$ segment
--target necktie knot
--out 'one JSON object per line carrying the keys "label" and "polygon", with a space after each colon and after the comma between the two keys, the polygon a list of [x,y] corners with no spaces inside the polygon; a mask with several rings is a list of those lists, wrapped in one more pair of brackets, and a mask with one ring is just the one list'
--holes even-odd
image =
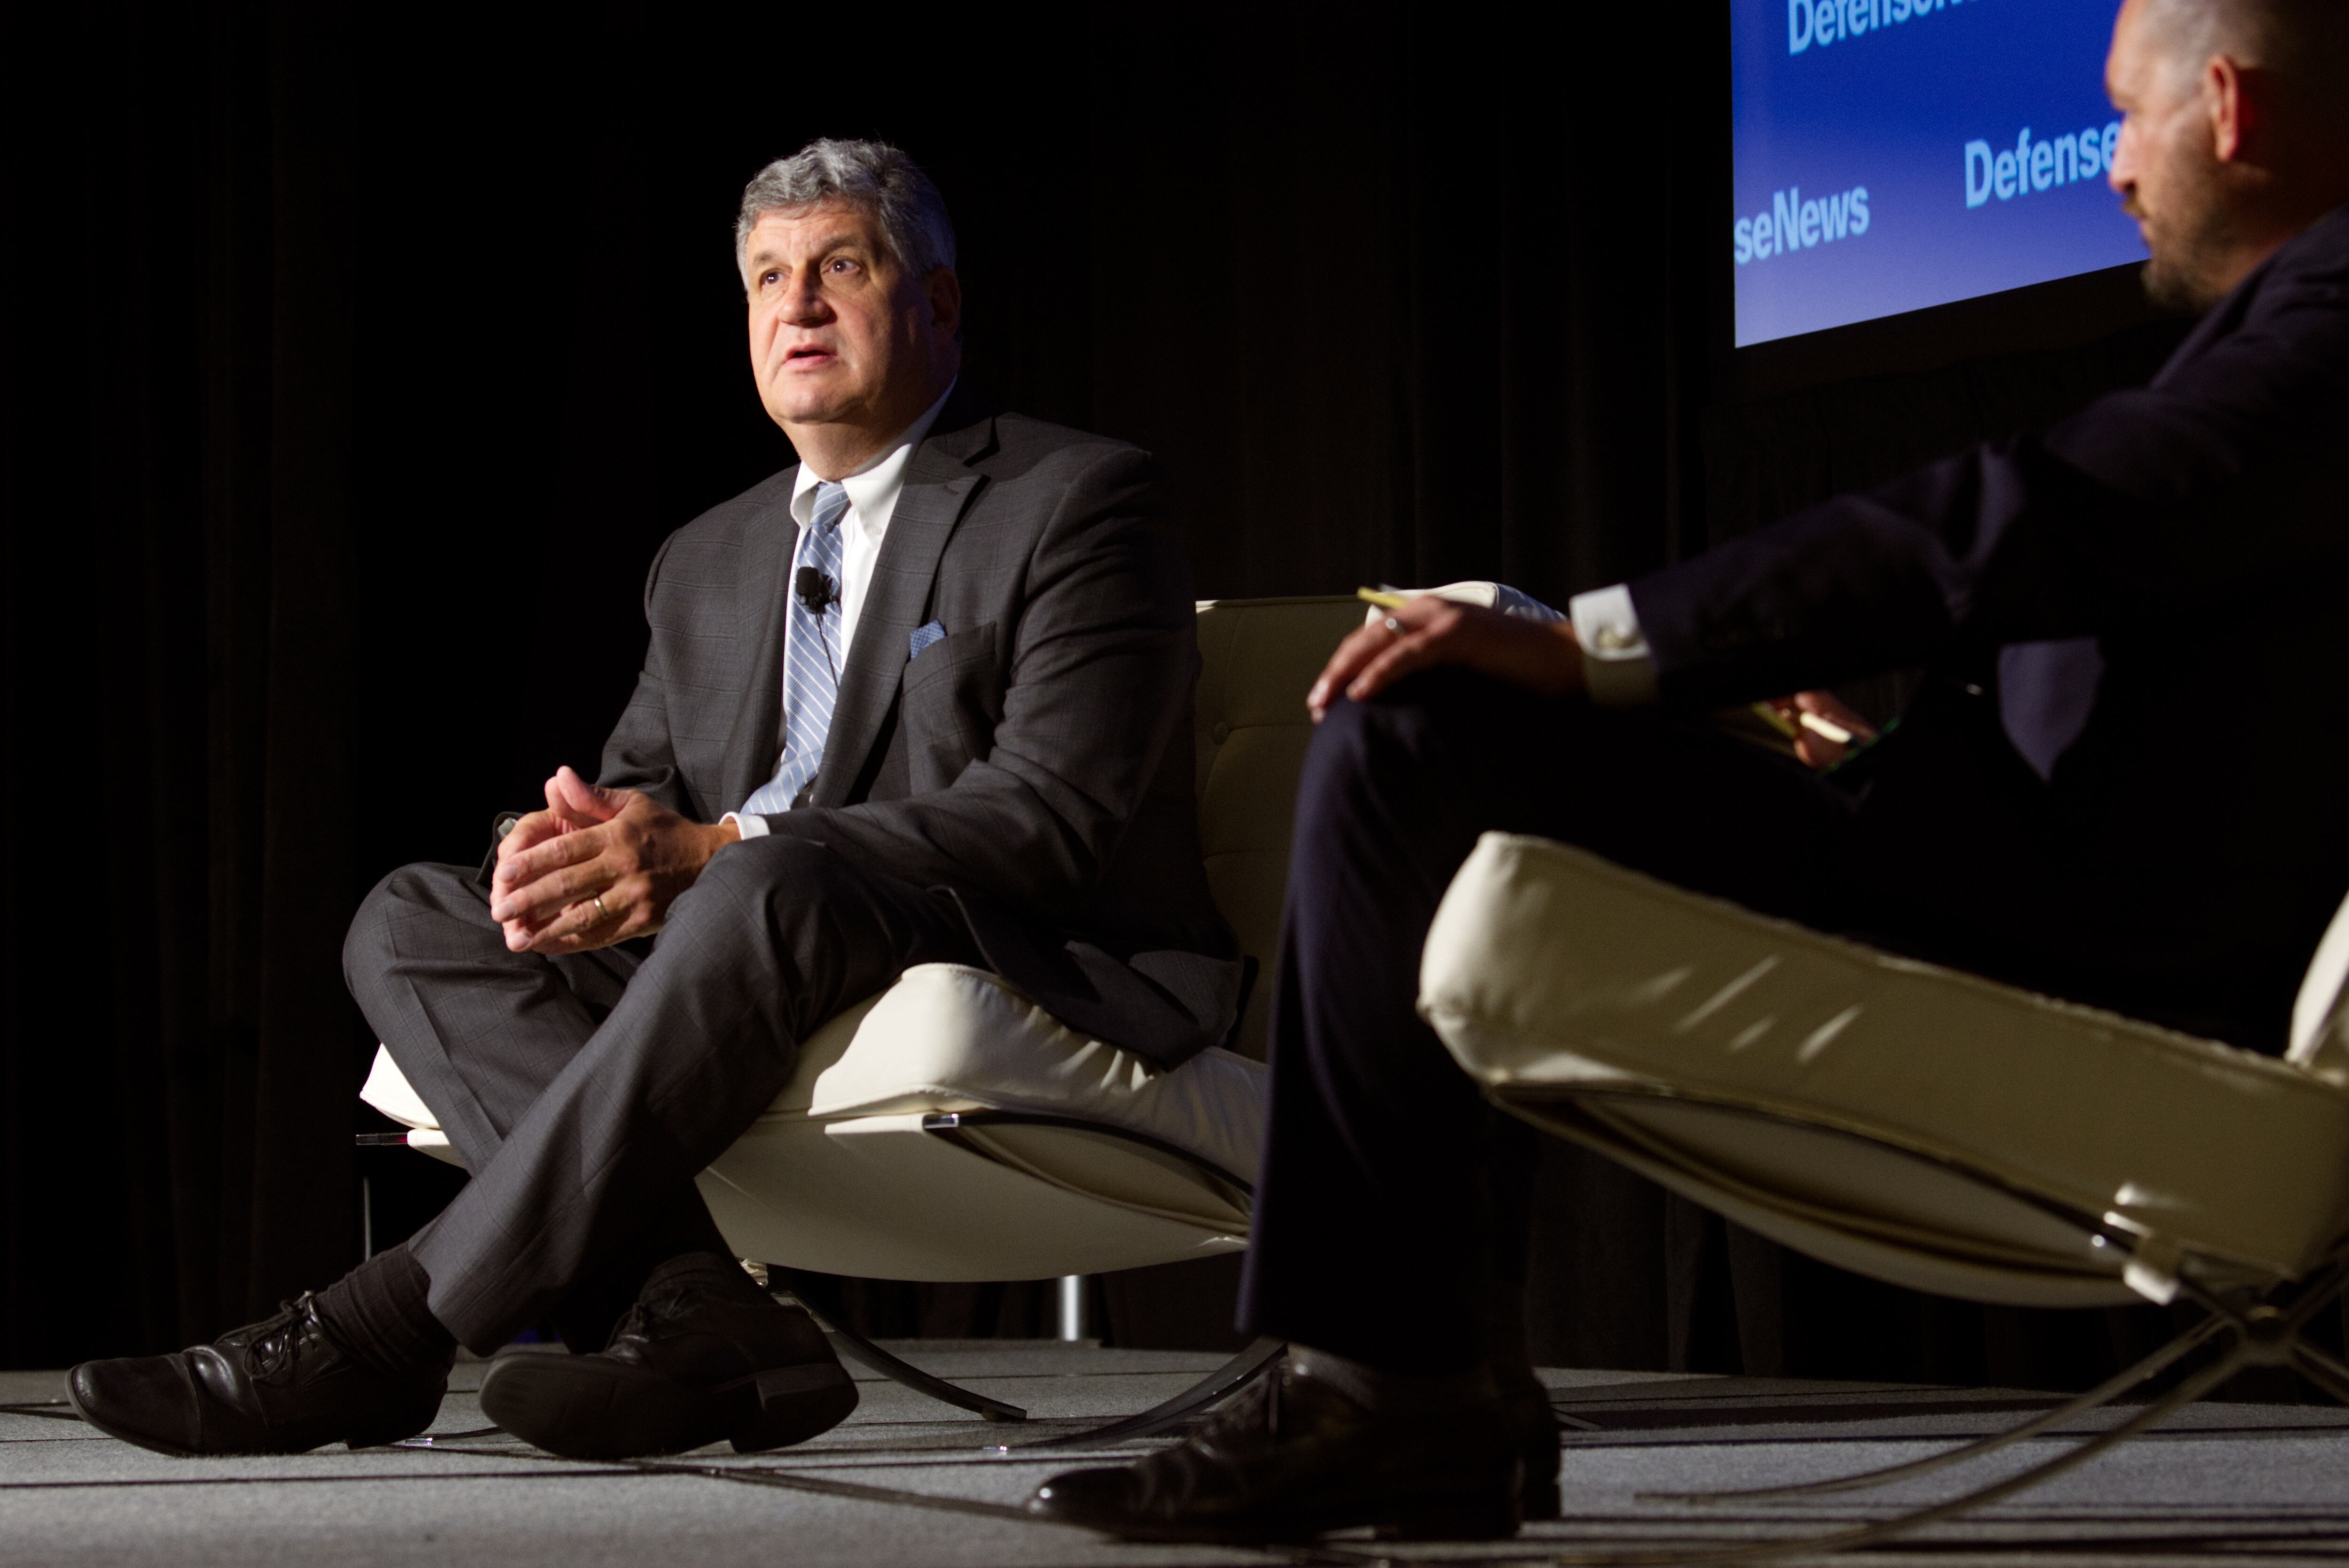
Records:
{"label": "necktie knot", "polygon": [[820,534],[828,534],[836,529],[850,502],[843,485],[836,481],[823,481],[816,488],[811,527]]}

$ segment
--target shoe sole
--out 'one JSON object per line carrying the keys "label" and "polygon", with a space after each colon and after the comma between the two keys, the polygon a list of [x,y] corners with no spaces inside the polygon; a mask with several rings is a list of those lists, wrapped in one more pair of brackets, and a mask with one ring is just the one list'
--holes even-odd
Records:
{"label": "shoe sole", "polygon": [[1091,1528],[1133,1542],[1237,1545],[1300,1544],[1336,1532],[1370,1527],[1376,1540],[1404,1542],[1478,1542],[1511,1539],[1518,1533],[1521,1515],[1511,1500],[1495,1499],[1435,1502],[1380,1516],[1366,1517],[1350,1510],[1278,1520],[1219,1523],[1206,1521],[1139,1522],[1108,1518],[1093,1519],[1036,1509],[1039,1518]]}
{"label": "shoe sole", "polygon": [[288,1444],[260,1448],[192,1449],[169,1443],[106,1418],[87,1406],[69,1379],[65,1389],[67,1403],[78,1419],[109,1437],[174,1459],[288,1456],[310,1452],[341,1439],[350,1450],[393,1445],[427,1430],[437,1415],[441,1395],[435,1394],[432,1409],[419,1420],[409,1419],[385,1427],[377,1432],[363,1432],[342,1439],[329,1437],[304,1446]]}
{"label": "shoe sole", "polygon": [[857,1408],[855,1383],[835,1364],[773,1368],[709,1388],[693,1388],[659,1375],[602,1358],[524,1356],[494,1363],[479,1395],[483,1412],[506,1432],[564,1458],[604,1460],[682,1452],[728,1439],[738,1452],[753,1452],[802,1442],[837,1425]]}

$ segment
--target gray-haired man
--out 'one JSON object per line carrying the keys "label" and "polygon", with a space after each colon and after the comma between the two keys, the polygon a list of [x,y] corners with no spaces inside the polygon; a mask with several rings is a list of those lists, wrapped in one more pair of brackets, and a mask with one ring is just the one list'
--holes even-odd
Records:
{"label": "gray-haired man", "polygon": [[656,557],[647,587],[648,655],[594,786],[564,768],[502,842],[488,884],[461,866],[409,866],[384,879],[354,922],[345,956],[354,996],[473,1175],[426,1230],[275,1317],[179,1355],[88,1363],[68,1378],[76,1408],[113,1435],[170,1453],[268,1452],[399,1439],[430,1422],[457,1343],[488,1353],[533,1323],[551,1320],[577,1355],[502,1360],[484,1382],[483,1408],[516,1435],[583,1458],[683,1449],[726,1439],[746,1451],[805,1439],[845,1417],[856,1393],[809,1318],[766,1297],[732,1262],[692,1182],[775,1097],[811,1029],[919,961],[972,961],[1004,973],[1071,1024],[1172,1064],[1220,1037],[1237,1004],[1239,965],[1204,884],[1190,803],[1188,694],[1195,665],[1189,577],[1146,453],[978,406],[957,387],[961,304],[951,226],[936,190],[904,154],[879,144],[818,141],[750,182],[737,227],[752,366],[762,400],[802,460],[674,533]]}

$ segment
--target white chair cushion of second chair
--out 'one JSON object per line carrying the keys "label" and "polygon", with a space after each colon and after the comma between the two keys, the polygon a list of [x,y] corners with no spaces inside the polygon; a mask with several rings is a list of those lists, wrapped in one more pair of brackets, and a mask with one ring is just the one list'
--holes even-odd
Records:
{"label": "white chair cushion of second chair", "polygon": [[1508,1109],[1605,1151],[1775,1239],[1883,1279],[1974,1299],[2055,1305],[2169,1295],[2182,1258],[2203,1281],[2298,1279],[2332,1255],[2349,1229],[2349,1096],[2322,1072],[1873,950],[1672,887],[1560,843],[1497,833],[1484,838],[1446,892],[1423,957],[1421,1008],[1461,1064]]}
{"label": "white chair cushion of second chair", "polygon": [[[701,1188],[729,1241],[743,1255],[791,1267],[871,1278],[1020,1280],[1137,1266],[1244,1247],[1265,1115],[1268,1074],[1260,1063],[1213,1049],[1171,1071],[1154,1072],[1130,1053],[1073,1033],[991,973],[961,965],[916,965],[887,991],[833,1017],[804,1042],[793,1077],[765,1113],[701,1178]],[[411,1129],[411,1145],[450,1158],[435,1118],[380,1049],[362,1098]],[[989,1120],[990,1113],[1050,1119],[1045,1124]],[[924,1122],[949,1114],[962,1125],[926,1130]]]}

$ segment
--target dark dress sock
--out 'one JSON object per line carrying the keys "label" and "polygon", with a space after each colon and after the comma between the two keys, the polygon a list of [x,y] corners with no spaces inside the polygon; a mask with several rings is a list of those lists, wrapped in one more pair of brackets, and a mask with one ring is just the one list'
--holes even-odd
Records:
{"label": "dark dress sock", "polygon": [[317,1315],[332,1337],[351,1356],[388,1377],[405,1377],[430,1368],[449,1366],[457,1342],[427,1306],[429,1277],[402,1244],[376,1254],[315,1297]]}

